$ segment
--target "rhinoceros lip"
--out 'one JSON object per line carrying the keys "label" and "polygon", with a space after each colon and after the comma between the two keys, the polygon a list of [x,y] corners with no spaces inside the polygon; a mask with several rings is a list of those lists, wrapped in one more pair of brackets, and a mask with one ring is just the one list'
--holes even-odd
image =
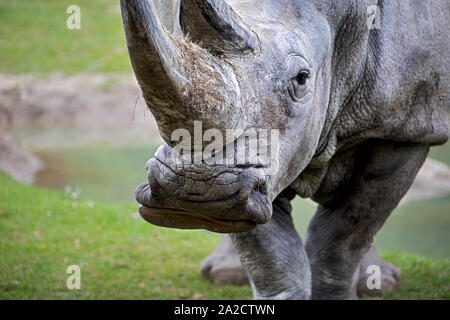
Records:
{"label": "rhinoceros lip", "polygon": [[143,219],[152,224],[162,227],[181,229],[204,229],[218,233],[239,233],[249,231],[256,227],[256,223],[249,220],[238,220],[218,219],[209,217],[199,214],[181,210],[160,208],[153,208],[142,205],[140,206],[139,211]]}

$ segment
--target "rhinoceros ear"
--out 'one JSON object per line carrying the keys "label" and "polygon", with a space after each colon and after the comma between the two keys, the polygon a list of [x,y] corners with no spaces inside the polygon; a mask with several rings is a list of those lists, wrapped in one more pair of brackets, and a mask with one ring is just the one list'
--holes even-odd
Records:
{"label": "rhinoceros ear", "polygon": [[243,53],[259,51],[259,40],[255,33],[251,30],[248,27],[237,13],[223,0],[181,0],[180,22],[184,33],[189,36],[191,40],[214,52],[231,51]]}

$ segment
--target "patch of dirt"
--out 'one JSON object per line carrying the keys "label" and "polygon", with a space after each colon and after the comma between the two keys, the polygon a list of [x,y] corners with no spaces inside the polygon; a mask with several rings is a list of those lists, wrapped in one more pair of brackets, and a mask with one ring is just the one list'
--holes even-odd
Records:
{"label": "patch of dirt", "polygon": [[152,143],[152,137],[159,137],[155,120],[147,108],[141,96],[141,91],[133,75],[103,75],[81,74],[68,76],[58,72],[45,76],[0,74],[0,169],[20,181],[32,184],[34,175],[42,168],[42,162],[28,150],[51,147],[65,147],[72,145],[99,143]]}
{"label": "patch of dirt", "polygon": [[15,179],[22,182],[30,184],[33,183],[35,174],[43,167],[43,163],[33,154],[22,147],[13,139],[5,133],[0,133],[0,169]]}
{"label": "patch of dirt", "polygon": [[59,73],[55,73],[44,77],[40,77],[29,75],[14,75],[0,74],[0,126],[4,128],[20,128],[56,126],[61,127],[92,128],[156,128],[156,123],[141,97],[141,92],[133,76],[95,75],[83,74],[68,76]]}
{"label": "patch of dirt", "polygon": [[412,187],[402,200],[402,204],[413,201],[449,196],[450,194],[450,169],[447,165],[435,160],[428,158],[419,172]]}

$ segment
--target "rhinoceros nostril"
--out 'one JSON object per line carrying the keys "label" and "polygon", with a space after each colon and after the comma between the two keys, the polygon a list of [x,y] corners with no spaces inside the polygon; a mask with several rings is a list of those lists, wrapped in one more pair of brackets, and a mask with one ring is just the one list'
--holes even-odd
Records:
{"label": "rhinoceros nostril", "polygon": [[151,195],[151,191],[148,182],[142,184],[136,189],[135,194],[136,201],[141,204],[143,204],[145,205],[149,203]]}
{"label": "rhinoceros nostril", "polygon": [[261,181],[257,181],[253,186],[253,191],[259,192],[259,193],[263,195],[267,195],[267,187],[266,183]]}

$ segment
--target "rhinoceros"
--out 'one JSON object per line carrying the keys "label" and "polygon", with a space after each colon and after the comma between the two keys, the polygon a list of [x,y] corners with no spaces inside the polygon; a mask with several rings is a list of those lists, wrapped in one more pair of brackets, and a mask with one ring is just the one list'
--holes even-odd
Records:
{"label": "rhinoceros", "polygon": [[[120,0],[128,49],[134,71],[146,102],[156,120],[164,142],[147,165],[148,181],[137,188],[136,199],[141,205],[140,214],[146,221],[159,226],[184,229],[203,229],[226,234],[218,250],[205,261],[202,270],[206,274],[217,271],[224,260],[235,261],[220,271],[226,274],[243,265],[242,275],[250,280],[255,299],[352,299],[357,297],[357,288],[366,285],[367,267],[374,265],[382,269],[384,286],[396,286],[400,271],[379,257],[373,246],[373,238],[410,187],[431,146],[445,143],[449,135],[449,27],[450,5],[447,0],[354,0],[348,1],[310,0]],[[214,129],[227,136],[229,130],[261,129],[278,130],[277,152],[271,153],[268,163],[216,163],[177,161],[176,149],[179,143],[172,134],[180,129],[195,136],[195,125],[200,122],[202,134]],[[304,242],[294,228],[290,202],[296,195],[314,200],[318,205],[317,212],[311,221]],[[193,140],[187,143],[204,151],[204,141]]]}

